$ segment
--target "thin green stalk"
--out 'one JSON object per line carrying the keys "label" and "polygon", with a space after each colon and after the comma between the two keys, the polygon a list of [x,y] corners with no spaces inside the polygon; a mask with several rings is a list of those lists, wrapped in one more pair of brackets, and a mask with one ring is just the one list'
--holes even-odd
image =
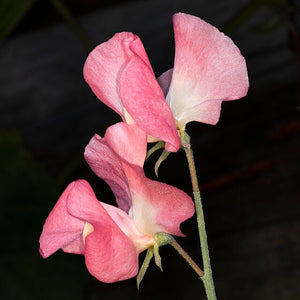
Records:
{"label": "thin green stalk", "polygon": [[194,158],[190,143],[190,138],[186,132],[182,132],[180,137],[182,146],[185,151],[189,167],[192,185],[195,204],[200,242],[204,270],[204,274],[201,278],[203,281],[207,297],[208,300],[217,300],[216,296],[211,267],[210,260],[208,245],[207,240],[207,236],[205,227],[205,223],[202,205],[201,198],[197,176],[194,160]]}
{"label": "thin green stalk", "polygon": [[193,269],[199,276],[201,278],[203,278],[205,274],[204,273],[200,268],[187,253],[175,240],[176,239],[172,239],[172,240],[170,243],[170,244],[186,261]]}

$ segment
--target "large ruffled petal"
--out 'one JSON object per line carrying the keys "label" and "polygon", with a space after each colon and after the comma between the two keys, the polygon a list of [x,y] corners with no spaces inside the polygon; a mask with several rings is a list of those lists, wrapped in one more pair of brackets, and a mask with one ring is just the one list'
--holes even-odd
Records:
{"label": "large ruffled petal", "polygon": [[181,13],[178,13],[173,16],[175,39],[175,60],[171,83],[167,99],[175,118],[182,126],[191,121],[197,121],[212,124],[217,123],[219,118],[221,102],[224,100],[233,100],[238,99],[246,95],[249,85],[246,64],[244,59],[239,50],[229,37],[226,36],[216,28],[197,17]]}
{"label": "large ruffled petal", "polygon": [[69,193],[67,207],[70,213],[75,217],[89,223],[93,226],[93,231],[86,236],[85,241],[85,249],[84,253],[86,265],[90,273],[102,282],[114,282],[127,279],[136,276],[138,269],[138,252],[147,248],[146,244],[143,249],[138,249],[135,244],[143,241],[151,243],[151,238],[145,237],[138,232],[129,216],[119,209],[102,203],[98,201],[90,185],[85,180],[79,180],[75,182],[74,187]]}
{"label": "large ruffled petal", "polygon": [[84,251],[82,238],[82,234],[85,222],[76,218],[69,214],[67,207],[67,199],[71,190],[74,186],[74,183],[70,183],[59,199],[47,218],[44,225],[42,233],[40,237],[40,252],[43,257],[46,258],[61,248],[65,251],[77,254],[83,254]]}
{"label": "large ruffled petal", "polygon": [[158,232],[164,232],[173,235],[183,236],[183,235],[180,229],[180,224],[191,217],[194,213],[194,205],[192,199],[184,192],[172,186],[156,181],[151,180],[145,177],[144,170],[137,166],[132,166],[123,163],[124,168],[129,184],[132,197],[132,205],[131,214],[138,229],[143,233],[154,236]]}

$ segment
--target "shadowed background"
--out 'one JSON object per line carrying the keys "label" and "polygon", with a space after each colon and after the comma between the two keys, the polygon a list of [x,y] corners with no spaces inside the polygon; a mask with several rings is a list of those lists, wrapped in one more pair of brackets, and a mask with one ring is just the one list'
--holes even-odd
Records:
{"label": "shadowed background", "polygon": [[[86,270],[83,257],[58,252],[44,261],[38,253],[38,242],[44,221],[61,193],[70,181],[80,178],[88,179],[100,200],[114,205],[114,197],[105,183],[94,175],[83,159],[84,148],[95,132],[102,135],[108,126],[120,120],[118,116],[99,101],[84,81],[82,74],[83,64],[91,47],[107,40],[116,32],[131,31],[139,35],[143,42],[157,76],[172,67],[174,56],[172,14],[181,11],[198,16],[226,32],[239,47],[247,62],[250,82],[249,93],[243,100],[223,103],[220,121],[216,126],[194,123],[187,125],[187,132],[191,135],[204,205],[216,290],[219,299],[299,299],[299,209],[299,105],[299,1],[201,0],[108,1],[50,0],[11,1],[0,0],[0,34],[0,196],[1,200],[0,225],[2,246],[0,250],[0,299],[187,299],[205,299],[202,284],[186,263],[168,246],[161,249],[163,273],[152,263],[141,285],[140,291],[136,290],[135,279],[113,284],[104,284],[94,279]],[[184,153],[180,151],[169,156],[159,169],[159,180],[178,187],[191,194],[191,188]],[[181,226],[187,238],[179,238],[179,243],[201,264],[195,217]],[[154,179],[153,166],[160,153],[156,153],[145,164],[146,175]]]}

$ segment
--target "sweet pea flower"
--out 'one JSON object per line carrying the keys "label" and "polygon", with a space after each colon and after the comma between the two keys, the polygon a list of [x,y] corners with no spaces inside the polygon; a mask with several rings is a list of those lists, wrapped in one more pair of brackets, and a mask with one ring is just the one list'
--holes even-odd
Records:
{"label": "sweet pea flower", "polygon": [[102,282],[114,282],[134,277],[138,271],[138,255],[147,248],[157,245],[156,233],[162,232],[173,235],[183,236],[179,225],[194,214],[194,206],[190,197],[182,191],[174,187],[146,178],[142,168],[146,152],[146,134],[135,124],[129,125],[122,122],[108,128],[104,138],[96,135],[92,138],[85,151],[85,158],[95,173],[109,184],[115,196],[119,207],[115,207],[98,201],[90,185],[85,180],[79,180],[70,184],[60,198],[46,220],[40,239],[40,252],[44,259],[60,249],[66,252],[84,255],[87,268],[92,275]]}
{"label": "sweet pea flower", "polygon": [[245,96],[249,86],[247,70],[245,60],[237,47],[230,38],[226,36],[216,28],[197,17],[182,13],[176,13],[173,17],[175,40],[175,53],[174,68],[165,72],[156,80],[148,58],[140,39],[132,33],[124,32],[115,34],[111,39],[95,48],[87,58],[84,68],[84,77],[98,98],[122,116],[123,120],[130,123],[134,122],[144,130],[148,135],[166,142],[166,150],[175,151],[179,150],[180,142],[176,130],[183,132],[187,123],[195,121],[211,124],[216,124],[219,119],[222,101],[235,100]]}
{"label": "sweet pea flower", "polygon": [[[122,118],[124,122],[137,124],[149,135],[166,142],[166,149],[174,152],[179,149],[180,143],[172,112],[166,102],[161,100],[165,98],[156,80],[148,58],[142,43],[139,37],[129,32],[122,32],[114,35],[110,40],[97,46],[89,55],[85,63],[83,71],[85,79],[97,97],[105,104],[117,112]],[[133,80],[141,76],[145,86],[137,85],[126,87],[126,78],[122,78],[122,74],[130,65],[133,71],[131,75]],[[147,82],[148,78],[152,79]],[[142,73],[138,72],[142,69]]]}
{"label": "sweet pea flower", "polygon": [[173,16],[173,20],[175,40],[175,53],[174,68],[167,71],[160,76],[158,80],[174,115],[177,126],[182,133],[185,129],[185,125],[192,121],[196,121],[214,125],[218,122],[220,115],[222,101],[235,100],[244,97],[247,93],[249,85],[247,69],[245,61],[239,50],[232,40],[221,32],[216,28],[197,17],[181,13],[178,13]]}

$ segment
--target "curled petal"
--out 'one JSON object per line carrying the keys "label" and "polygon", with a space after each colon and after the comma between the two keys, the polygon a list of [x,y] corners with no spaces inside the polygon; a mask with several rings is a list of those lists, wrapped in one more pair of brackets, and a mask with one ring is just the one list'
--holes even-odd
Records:
{"label": "curled petal", "polygon": [[[176,13],[173,18],[175,38],[175,59],[171,85],[167,96],[167,100],[174,114],[175,118],[182,126],[191,121],[197,121],[212,124],[217,123],[220,115],[220,105],[223,100],[236,100],[246,95],[249,86],[247,70],[245,60],[236,46],[230,38],[221,33],[218,29],[198,18],[193,16],[181,13]],[[208,100],[213,102],[208,104]]]}
{"label": "curled petal", "polygon": [[131,206],[131,198],[129,189],[124,171],[120,160],[118,156],[106,143],[104,139],[97,135],[95,135],[90,141],[88,145],[86,146],[84,154],[85,159],[89,165],[96,175],[103,179],[111,188],[116,198],[119,207],[124,211],[128,212]]}
{"label": "curled petal", "polygon": [[118,92],[118,82],[121,70],[128,61],[131,54],[128,48],[131,42],[138,38],[133,33],[127,32],[122,32],[114,35],[112,38],[96,47],[89,55],[85,63],[83,71],[84,77],[94,93],[102,102],[117,112],[120,116],[124,117],[123,105]]}
{"label": "curled petal", "polygon": [[77,254],[83,254],[84,251],[82,237],[82,233],[85,222],[72,216],[67,209],[67,199],[71,190],[74,186],[74,183],[71,183],[66,189],[61,196],[47,218],[44,225],[42,233],[40,237],[40,252],[43,257],[46,258],[61,248],[65,251]]}
{"label": "curled petal", "polygon": [[120,122],[108,128],[103,139],[97,135],[94,136],[86,147],[84,155],[86,160],[96,175],[106,181],[110,186],[116,197],[117,202],[120,208],[127,212],[128,212],[131,206],[131,197],[126,176],[123,170],[123,166],[120,160],[142,167],[145,159],[147,147],[146,134],[135,124],[127,124],[123,122]]}
{"label": "curled petal", "polygon": [[[87,268],[91,274],[101,281],[106,282],[113,282],[130,278],[136,276],[138,269],[138,252],[133,242],[124,233],[121,229],[111,217],[107,211],[97,199],[90,185],[85,180],[77,180],[74,184],[68,195],[67,206],[68,211],[76,218],[83,220],[93,226],[93,231],[86,236],[85,243],[84,254]],[[122,222],[122,226],[126,225],[129,222]],[[126,231],[131,231],[130,226]],[[121,214],[125,213],[119,209]]]}

